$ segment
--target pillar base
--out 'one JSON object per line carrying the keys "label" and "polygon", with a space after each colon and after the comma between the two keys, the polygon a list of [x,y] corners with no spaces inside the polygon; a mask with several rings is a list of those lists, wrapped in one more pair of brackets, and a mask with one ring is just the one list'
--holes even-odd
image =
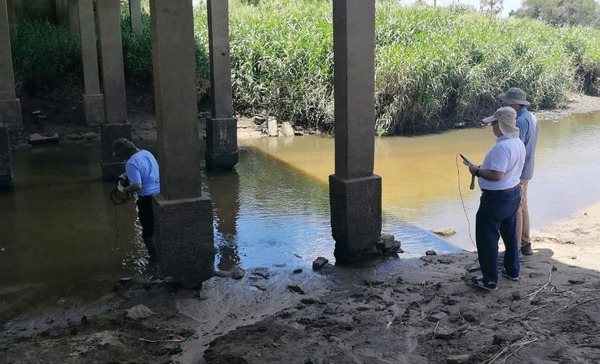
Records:
{"label": "pillar base", "polygon": [[0,100],[0,125],[4,125],[10,130],[22,130],[23,127],[22,122],[22,117],[21,110],[20,101],[17,97],[16,99],[6,100]]}
{"label": "pillar base", "polygon": [[382,217],[382,209],[381,205],[382,193],[381,177],[374,174],[368,177],[349,179],[342,179],[334,175],[329,175],[329,182],[331,217],[332,235],[336,243],[334,253],[337,263],[353,263],[367,260],[382,255],[376,246],[381,237]]}
{"label": "pillar base", "polygon": [[14,181],[13,176],[12,174],[8,175],[1,175],[0,173],[0,189],[1,191],[10,190],[14,187]]}
{"label": "pillar base", "polygon": [[238,162],[239,158],[237,148],[237,119],[233,118],[220,118],[216,119],[210,118],[206,118],[206,136],[207,140],[206,145],[206,169],[210,171],[224,171],[233,169]]}
{"label": "pillar base", "polygon": [[0,189],[9,189],[13,187],[13,182],[12,163],[10,151],[9,135],[8,130],[6,126],[0,126]]}
{"label": "pillar base", "polygon": [[102,177],[103,181],[116,181],[119,175],[124,172],[124,161],[117,160],[113,155],[113,145],[116,140],[123,137],[131,140],[132,135],[131,124],[126,123],[124,124],[103,124],[101,128],[102,169]]}
{"label": "pillar base", "polygon": [[215,252],[214,243],[212,203],[210,198],[204,197],[190,199],[170,200],[165,200],[161,194],[154,196],[153,202],[156,231],[155,240],[158,256],[158,263],[162,275],[171,277],[174,281],[183,287],[191,289],[200,288],[203,281],[207,280],[213,276]]}
{"label": "pillar base", "polygon": [[86,125],[91,126],[95,126],[103,124],[105,122],[104,103],[104,96],[101,94],[85,94],[84,97],[84,106],[86,121]]}

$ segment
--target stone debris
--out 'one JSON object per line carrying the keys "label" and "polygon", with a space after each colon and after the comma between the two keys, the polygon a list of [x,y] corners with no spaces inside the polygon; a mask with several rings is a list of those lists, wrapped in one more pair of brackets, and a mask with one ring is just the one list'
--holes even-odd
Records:
{"label": "stone debris", "polygon": [[329,262],[328,259],[327,259],[323,257],[317,257],[313,262],[312,266],[314,270],[316,270],[320,269],[326,264]]}
{"label": "stone debris", "polygon": [[436,229],[432,229],[431,232],[439,236],[446,237],[452,236],[452,235],[456,234],[456,231],[454,229],[450,228],[434,228]]}
{"label": "stone debris", "polygon": [[459,355],[454,355],[447,357],[446,362],[448,364],[460,364],[467,363],[471,360],[470,359],[471,356],[467,354],[461,354]]}
{"label": "stone debris", "polygon": [[395,239],[394,235],[388,234],[381,234],[380,240],[376,244],[377,249],[380,251],[383,256],[393,256],[403,252],[401,248],[401,243]]}
{"label": "stone debris", "polygon": [[125,316],[128,319],[133,320],[137,320],[146,318],[154,314],[155,313],[146,306],[142,304],[140,304],[131,308],[126,311]]}
{"label": "stone debris", "polygon": [[277,124],[277,120],[273,118],[270,118],[267,122],[267,133],[269,137],[278,137],[279,135],[279,133]]}
{"label": "stone debris", "polygon": [[224,278],[232,278],[238,280],[244,277],[245,273],[245,272],[242,268],[238,267],[235,267],[228,271],[215,271],[215,276],[221,277]]}
{"label": "stone debris", "polygon": [[282,125],[282,135],[285,137],[294,137],[295,133],[293,128],[290,122],[283,122]]}
{"label": "stone debris", "polygon": [[58,143],[59,141],[59,136],[58,132],[52,132],[48,133],[35,133],[30,135],[29,138],[29,143],[33,145],[44,144],[49,144]]}

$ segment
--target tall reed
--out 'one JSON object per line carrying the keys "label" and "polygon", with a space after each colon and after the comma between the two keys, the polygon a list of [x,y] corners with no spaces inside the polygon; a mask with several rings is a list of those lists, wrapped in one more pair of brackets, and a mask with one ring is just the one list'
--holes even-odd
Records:
{"label": "tall reed", "polygon": [[67,30],[52,24],[45,20],[37,20],[26,18],[20,18],[18,24],[17,41],[12,48],[15,79],[28,94],[43,94],[52,89],[80,83],[82,78],[81,46],[77,37]]}
{"label": "tall reed", "polygon": [[[534,108],[552,108],[563,104],[569,92],[585,92],[592,95],[600,95],[600,31],[584,27],[556,28],[532,20],[511,18],[501,19],[462,7],[432,8],[417,5],[409,7],[399,6],[396,1],[378,0],[376,16],[375,118],[378,135],[418,133],[448,128],[458,121],[475,124],[481,116],[498,106],[497,95],[511,85],[525,89]],[[332,8],[330,0],[262,0],[258,1],[230,0],[230,35],[233,99],[236,112],[241,115],[271,115],[323,130],[333,130],[333,45]],[[66,30],[41,21],[21,20],[19,24],[19,40],[14,51],[17,80],[33,87],[56,87],[64,82],[81,83],[80,47],[77,39]],[[142,33],[132,35],[127,25],[128,12],[124,9],[122,30],[127,81],[152,86],[151,36],[149,15],[144,12]],[[198,97],[203,99],[210,93],[207,19],[205,4],[194,9]]]}

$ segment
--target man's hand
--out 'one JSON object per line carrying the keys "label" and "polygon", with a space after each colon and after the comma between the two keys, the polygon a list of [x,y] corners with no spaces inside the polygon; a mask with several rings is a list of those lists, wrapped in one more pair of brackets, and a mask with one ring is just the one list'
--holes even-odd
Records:
{"label": "man's hand", "polygon": [[473,175],[475,175],[477,171],[480,167],[478,165],[474,164],[470,164],[468,165],[470,173]]}

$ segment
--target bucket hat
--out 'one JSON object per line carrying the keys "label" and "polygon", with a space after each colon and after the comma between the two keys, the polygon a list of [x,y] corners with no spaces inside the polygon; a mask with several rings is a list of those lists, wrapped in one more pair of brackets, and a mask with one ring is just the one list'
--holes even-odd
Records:
{"label": "bucket hat", "polygon": [[497,120],[500,130],[505,137],[510,138],[519,138],[519,129],[516,125],[516,111],[511,107],[502,107],[498,109],[493,115],[481,120],[485,123],[490,123]]}
{"label": "bucket hat", "polygon": [[499,95],[499,99],[504,103],[510,105],[517,104],[525,106],[529,106],[530,104],[526,99],[526,93],[522,89],[515,87],[510,87],[506,92]]}

